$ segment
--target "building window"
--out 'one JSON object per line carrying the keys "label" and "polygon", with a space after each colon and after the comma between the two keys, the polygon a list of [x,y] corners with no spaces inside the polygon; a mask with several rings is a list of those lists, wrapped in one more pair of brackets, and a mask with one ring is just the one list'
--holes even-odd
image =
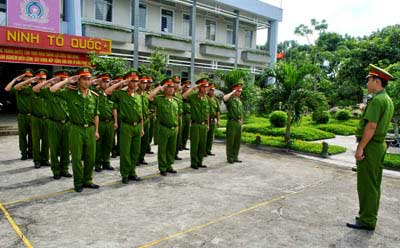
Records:
{"label": "building window", "polygon": [[216,39],[216,23],[215,21],[207,20],[206,21],[206,39],[209,40],[215,41]]}
{"label": "building window", "polygon": [[192,17],[188,14],[183,14],[183,35],[188,37],[192,36],[191,18]]}
{"label": "building window", "polygon": [[164,32],[173,33],[173,11],[162,9],[161,14],[161,31]]}
{"label": "building window", "polygon": [[251,48],[253,43],[253,31],[246,30],[245,33],[245,47],[247,48]]}
{"label": "building window", "polygon": [[112,20],[112,0],[95,0],[95,16],[96,20],[99,20],[111,22]]}
{"label": "building window", "polygon": [[[146,28],[147,18],[147,6],[144,4],[139,4],[139,27],[144,29]],[[133,26],[135,25],[134,22],[135,17],[134,14],[135,13],[134,6],[135,1],[132,1],[132,11],[133,9],[132,16],[132,22],[131,22]]]}
{"label": "building window", "polygon": [[165,75],[166,73],[167,78],[168,77],[172,76],[172,70],[166,70]]}
{"label": "building window", "polygon": [[189,80],[189,72],[185,71],[182,71],[181,74],[181,78],[182,82]]}
{"label": "building window", "polygon": [[227,25],[227,30],[226,43],[228,44],[235,45],[235,30],[233,26],[234,25]]}
{"label": "building window", "polygon": [[0,0],[0,26],[5,26],[6,24],[6,0]]}

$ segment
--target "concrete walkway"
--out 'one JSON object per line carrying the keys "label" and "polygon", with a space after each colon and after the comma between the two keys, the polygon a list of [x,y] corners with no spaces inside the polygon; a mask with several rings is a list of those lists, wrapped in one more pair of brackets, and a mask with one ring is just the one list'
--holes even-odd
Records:
{"label": "concrete walkway", "polygon": [[[179,174],[160,177],[157,173],[156,154],[146,157],[150,165],[138,168],[138,174],[144,178],[143,182],[121,185],[118,171],[95,173],[94,180],[102,186],[99,190],[86,189],[80,194],[71,190],[72,179],[53,180],[49,168],[34,169],[32,161],[19,161],[17,136],[0,137],[0,202],[4,207],[9,219],[0,211],[0,248],[25,247],[15,231],[17,227],[32,247],[228,247],[400,247],[400,219],[399,204],[400,178],[384,177],[378,225],[375,232],[357,231],[345,227],[345,223],[353,221],[358,209],[355,173],[348,169],[340,169],[324,162],[307,159],[285,153],[258,150],[242,145],[240,156],[244,163],[226,164],[224,144],[218,143],[214,145],[215,156],[206,158],[207,169],[195,170],[188,168],[190,162],[188,150],[179,154],[184,159],[174,164]],[[111,164],[118,169],[119,159],[113,159]],[[10,226],[10,220],[16,224]]]}

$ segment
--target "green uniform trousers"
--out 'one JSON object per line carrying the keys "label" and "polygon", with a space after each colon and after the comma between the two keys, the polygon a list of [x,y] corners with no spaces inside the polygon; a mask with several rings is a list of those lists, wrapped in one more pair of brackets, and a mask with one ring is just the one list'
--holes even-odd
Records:
{"label": "green uniform trousers", "polygon": [[178,116],[178,127],[177,134],[176,145],[175,156],[177,156],[179,152],[180,146],[182,135],[182,116]]}
{"label": "green uniform trousers", "polygon": [[51,169],[54,175],[60,175],[61,173],[65,174],[68,173],[69,155],[68,131],[69,127],[69,123],[62,123],[57,121],[49,120],[48,123],[48,132],[50,152]]}
{"label": "green uniform trousers", "polygon": [[[77,125],[71,124],[69,127],[69,145],[71,153],[74,183],[75,188],[90,184],[92,183],[92,176],[95,159],[96,140],[95,135],[95,127],[93,126],[85,127]],[[84,163],[83,168],[81,162],[82,154],[86,154],[83,159]]]}
{"label": "green uniform trousers", "polygon": [[160,172],[164,172],[172,169],[172,165],[174,162],[174,157],[175,153],[171,150],[175,148],[176,147],[177,137],[177,128],[173,127],[172,128],[166,127],[160,124],[158,126],[158,158],[159,168]]}
{"label": "green uniform trousers", "polygon": [[33,115],[31,119],[32,121],[32,137],[33,155],[33,159],[34,163],[38,163],[45,164],[49,162],[49,149],[48,132],[48,128],[47,119],[39,118],[34,116]]}
{"label": "green uniform trousers", "polygon": [[114,122],[112,121],[99,121],[99,134],[100,138],[96,141],[96,151],[95,164],[95,168],[103,168],[110,167],[110,158],[112,150],[115,135],[114,130]]}
{"label": "green uniform trousers", "polygon": [[193,123],[191,124],[190,133],[190,151],[191,163],[191,167],[197,167],[201,165],[206,152],[207,127],[207,125],[205,124],[199,124]]}
{"label": "green uniform trousers", "polygon": [[361,161],[357,161],[357,187],[359,199],[359,216],[358,221],[369,227],[375,227],[377,219],[381,192],[381,183],[382,179],[383,163],[387,148],[385,143],[381,143],[373,141],[370,141],[364,149],[364,154],[365,158]]}
{"label": "green uniform trousers", "polygon": [[157,118],[155,116],[154,120],[153,135],[153,141],[154,145],[158,145],[158,128],[159,122]]}
{"label": "green uniform trousers", "polygon": [[182,135],[180,147],[185,148],[187,144],[187,142],[189,138],[190,127],[191,119],[190,114],[186,114],[188,115],[183,115],[182,120]]}
{"label": "green uniform trousers", "polygon": [[211,153],[213,143],[215,134],[215,129],[216,131],[217,126],[215,121],[210,121],[210,130],[208,130],[207,134],[206,151],[207,153]]}
{"label": "green uniform trousers", "polygon": [[149,143],[148,139],[149,140],[150,119],[148,119],[144,121],[144,135],[145,136],[141,137],[141,146],[139,160],[143,162],[144,160],[145,155],[148,150]]}
{"label": "green uniform trousers", "polygon": [[228,120],[227,124],[226,133],[226,150],[227,158],[228,162],[233,162],[237,160],[238,160],[238,156],[241,143],[241,138],[242,126],[240,122],[235,120]]}
{"label": "green uniform trousers", "polygon": [[19,145],[19,148],[22,156],[29,156],[29,157],[33,155],[32,146],[31,124],[31,117],[30,115],[22,114],[18,114],[17,120],[18,122]]}
{"label": "green uniform trousers", "polygon": [[127,178],[130,176],[136,176],[136,171],[135,171],[138,160],[140,154],[141,144],[141,132],[142,126],[141,124],[135,125],[125,123],[121,121],[120,132],[120,173],[122,178]]}
{"label": "green uniform trousers", "polygon": [[146,152],[151,152],[151,144],[154,134],[154,127],[155,117],[152,115],[150,115],[149,119],[149,123],[148,138],[147,142]]}

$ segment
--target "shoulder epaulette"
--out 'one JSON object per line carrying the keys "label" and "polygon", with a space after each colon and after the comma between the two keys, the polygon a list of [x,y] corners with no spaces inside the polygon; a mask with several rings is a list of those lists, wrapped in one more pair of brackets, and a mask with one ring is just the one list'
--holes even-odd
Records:
{"label": "shoulder epaulette", "polygon": [[98,97],[99,95],[99,94],[92,90],[89,90],[91,93]]}

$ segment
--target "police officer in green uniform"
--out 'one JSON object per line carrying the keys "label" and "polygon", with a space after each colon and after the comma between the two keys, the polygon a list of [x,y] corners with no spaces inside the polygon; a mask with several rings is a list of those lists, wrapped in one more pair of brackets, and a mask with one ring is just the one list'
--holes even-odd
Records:
{"label": "police officer in green uniform", "polygon": [[[31,125],[32,137],[33,155],[34,167],[39,168],[42,166],[50,166],[49,159],[49,147],[48,138],[47,117],[48,119],[47,103],[44,98],[37,93],[33,93],[32,102],[31,100],[32,108]],[[48,71],[44,69],[40,69],[35,72],[35,77],[22,82],[16,85],[17,90],[25,84],[30,84],[34,82],[39,83],[46,81]],[[32,88],[27,88],[30,89],[32,92]]]}
{"label": "police officer in green uniform", "polygon": [[[129,180],[138,181],[142,180],[136,175],[136,167],[139,158],[141,145],[141,138],[144,134],[143,125],[142,101],[140,95],[136,94],[136,92],[139,82],[139,78],[136,70],[130,70],[125,76],[123,80],[111,86],[105,91],[107,95],[112,95],[111,99],[118,104],[118,116],[120,120],[120,172],[122,179],[122,183],[128,184]],[[121,90],[115,91],[118,87],[125,84],[126,82],[128,85],[127,91]]]}
{"label": "police officer in green uniform", "polygon": [[178,152],[179,154],[181,140],[182,134],[182,124],[183,104],[183,99],[182,94],[180,88],[181,79],[179,75],[176,75],[172,77],[174,82],[174,97],[176,100],[178,104],[178,122],[177,139],[176,143],[175,160],[182,160],[182,158],[178,157]]}
{"label": "police officer in green uniform", "polygon": [[95,171],[100,172],[103,170],[114,170],[110,163],[110,159],[115,133],[114,135],[114,131],[118,126],[117,113],[116,106],[109,96],[104,92],[108,87],[109,82],[111,77],[111,74],[107,72],[101,73],[101,72],[97,75],[98,83],[99,87],[95,90],[98,95],[99,103],[99,133],[100,137],[96,143],[96,148]]}
{"label": "police officer in green uniform", "polygon": [[147,75],[144,74],[140,76],[140,81],[137,93],[140,97],[142,102],[143,122],[144,135],[142,137],[141,142],[141,146],[139,158],[139,164],[145,165],[149,164],[145,161],[144,157],[148,149],[149,141],[148,143],[149,136],[150,122],[149,105],[148,94],[146,90],[148,83],[149,79]]}
{"label": "police officer in green uniform", "polygon": [[223,98],[225,104],[227,108],[227,116],[228,120],[227,124],[226,133],[227,140],[226,141],[226,151],[228,163],[241,162],[238,157],[241,141],[242,123],[243,125],[244,110],[243,105],[240,99],[240,97],[242,90],[242,85],[243,84],[239,83],[232,86],[232,92],[226,94]]}
{"label": "police officer in green uniform", "polygon": [[[54,93],[60,91],[56,94],[63,98],[67,102],[70,121],[69,132],[68,138],[72,161],[74,184],[75,192],[82,192],[83,188],[99,188],[99,185],[93,183],[92,180],[93,169],[95,161],[96,140],[99,139],[99,132],[98,128],[99,124],[98,94],[89,89],[91,81],[91,69],[88,67],[81,67],[76,71],[76,75],[68,78],[56,84],[49,89]],[[81,161],[83,152],[85,154],[83,167]],[[68,88],[61,89],[65,84],[70,84]],[[78,85],[70,85],[76,82]]]}
{"label": "police officer in green uniform", "polygon": [[356,229],[370,230],[374,230],[376,225],[380,199],[383,163],[387,148],[385,142],[385,138],[390,125],[394,110],[393,102],[386,92],[385,88],[390,80],[394,79],[388,72],[374,65],[370,65],[370,70],[367,79],[367,83],[368,93],[373,94],[373,98],[368,102],[364,112],[358,129],[356,133],[358,144],[355,156],[357,163],[357,186],[359,201],[359,215],[356,219],[355,223],[347,223],[348,227]]}
{"label": "police officer in green uniform", "polygon": [[[162,176],[166,176],[168,171],[168,173],[178,173],[173,169],[172,164],[174,163],[175,149],[177,140],[178,118],[178,103],[175,97],[173,97],[174,87],[174,82],[171,78],[167,78],[162,81],[162,86],[159,86],[150,93],[148,99],[155,104],[157,109],[158,131],[158,160],[160,173]],[[164,95],[158,95],[160,91],[164,91]]]}
{"label": "police officer in green uniform", "polygon": [[5,87],[5,91],[10,93],[16,96],[17,107],[18,111],[18,115],[17,119],[18,123],[19,147],[21,155],[21,160],[25,160],[32,157],[32,147],[31,124],[31,102],[33,96],[30,83],[20,87],[18,87],[18,91],[13,85],[18,82],[25,81],[33,77],[33,71],[28,68],[24,70],[24,73],[15,78]]}
{"label": "police officer in green uniform", "polygon": [[[151,151],[151,144],[154,134],[154,129],[156,118],[156,109],[153,102],[149,102],[148,110],[149,118],[149,127],[146,152],[148,154],[153,154],[155,153]],[[153,78],[149,76],[148,78],[146,90],[147,95],[149,95],[151,92],[153,88]]]}
{"label": "police officer in green uniform", "polygon": [[62,177],[73,177],[68,171],[69,160],[68,128],[68,123],[69,115],[66,101],[56,94],[51,94],[49,86],[52,84],[57,83],[62,80],[64,80],[70,76],[70,72],[67,70],[60,70],[55,72],[53,78],[44,82],[40,83],[33,87],[33,91],[38,94],[46,100],[49,115],[48,126],[48,132],[50,152],[51,169],[53,173],[53,178],[57,180]]}
{"label": "police officer in green uniform", "polygon": [[220,126],[220,103],[218,99],[216,97],[214,93],[215,89],[215,84],[210,82],[207,95],[210,109],[209,118],[210,116],[209,124],[210,122],[210,127],[207,133],[206,155],[214,156],[215,154],[212,153],[212,146],[214,139],[215,132],[216,128]]}
{"label": "police officer in green uniform", "polygon": [[[191,122],[190,109],[190,105],[187,99],[183,99],[183,106],[182,125],[182,136],[180,144],[180,150],[189,150],[186,146],[189,136]],[[182,88],[182,93],[183,95],[186,91],[190,89],[191,82],[189,81],[184,81],[181,86]]]}
{"label": "police officer in green uniform", "polygon": [[[207,166],[202,163],[206,153],[206,148],[207,132],[209,129],[209,107],[207,98],[206,94],[207,92],[208,82],[206,78],[202,78],[196,82],[197,86],[188,90],[183,94],[183,98],[188,100],[190,105],[191,113],[190,143],[191,168],[195,169],[202,168],[207,168]],[[191,91],[195,89],[199,91],[193,92]]]}
{"label": "police officer in green uniform", "polygon": [[[116,158],[118,155],[119,157],[119,130],[120,122],[119,118],[117,118],[118,122],[118,126],[114,133],[115,133],[113,140],[113,144],[112,153],[111,157]],[[119,75],[115,75],[113,79],[110,83],[110,86],[119,82],[124,79],[124,75],[118,74]],[[114,103],[115,107],[117,111],[117,117],[118,115],[118,104],[116,103]],[[117,90],[119,90],[118,88]]]}

